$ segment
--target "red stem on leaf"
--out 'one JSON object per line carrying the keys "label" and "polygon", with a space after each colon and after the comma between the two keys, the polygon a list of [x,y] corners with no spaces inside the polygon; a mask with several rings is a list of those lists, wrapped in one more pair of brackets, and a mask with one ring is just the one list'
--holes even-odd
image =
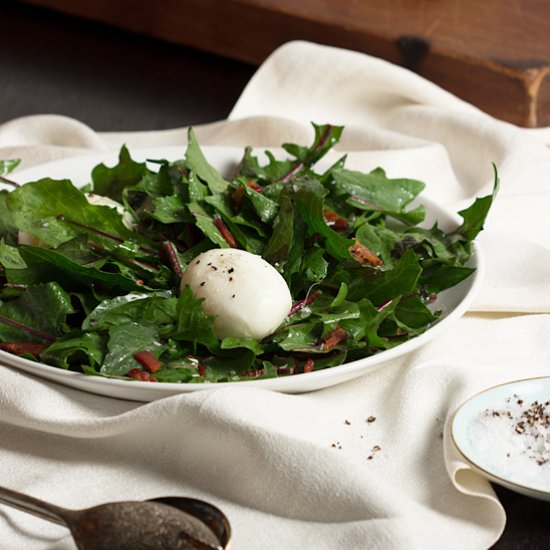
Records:
{"label": "red stem on leaf", "polygon": [[309,295],[304,299],[296,303],[291,309],[287,316],[289,317],[305,307],[309,305],[317,299],[322,293],[319,289]]}
{"label": "red stem on leaf", "polygon": [[176,252],[176,247],[172,242],[168,241],[162,241],[162,247],[166,254],[169,263],[178,280],[180,282],[183,276],[183,271]]}
{"label": "red stem on leaf", "polygon": [[[160,271],[160,269],[150,264],[132,258],[128,258],[120,254],[113,253],[112,256],[119,261],[128,265],[132,265],[138,267],[142,269],[158,272]],[[94,242],[95,241],[88,240],[87,243],[90,248],[97,252],[101,253],[105,250],[102,245]],[[142,280],[141,284],[144,282]]]}
{"label": "red stem on leaf", "polygon": [[[119,243],[123,243],[124,239],[115,235],[108,233],[96,228],[68,219],[64,215],[60,215],[56,217],[60,221],[64,221],[70,224],[84,229],[115,241]],[[159,251],[140,245],[139,248],[144,253],[152,255],[157,255]]]}
{"label": "red stem on leaf", "polygon": [[[304,167],[304,163],[300,161],[285,175],[278,181],[285,183],[289,181],[294,174]],[[325,131],[321,137],[317,146],[315,149],[316,152],[322,149],[329,137],[332,129],[332,125],[328,124]]]}
{"label": "red stem on leaf", "polygon": [[390,305],[393,301],[393,299],[390,299],[384,302],[379,306],[376,309],[377,312],[380,312]]}
{"label": "red stem on leaf", "polygon": [[0,316],[0,322],[12,327],[23,331],[48,341],[51,342],[55,341],[57,338],[41,331],[28,326],[18,322],[2,316]]}
{"label": "red stem on leaf", "polygon": [[27,290],[28,286],[29,285],[10,283],[5,283],[4,286],[6,288],[23,291]]}
{"label": "red stem on leaf", "polygon": [[15,187],[20,187],[20,184],[14,181],[3,176],[0,176],[0,181],[7,184],[11,185]]}
{"label": "red stem on leaf", "polygon": [[352,195],[349,197],[361,204],[371,207],[373,210],[377,210],[379,211],[383,210],[382,207],[371,201],[364,199],[361,198],[356,195]]}
{"label": "red stem on leaf", "polygon": [[224,239],[230,247],[235,248],[239,248],[237,241],[231,232],[223,221],[217,214],[214,218],[214,223],[216,227]]}

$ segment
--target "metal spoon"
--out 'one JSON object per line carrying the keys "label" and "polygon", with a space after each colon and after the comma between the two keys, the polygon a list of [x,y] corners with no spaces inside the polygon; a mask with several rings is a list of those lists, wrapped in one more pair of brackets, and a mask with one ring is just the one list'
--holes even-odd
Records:
{"label": "metal spoon", "polygon": [[103,550],[107,548],[141,550],[191,549],[198,550],[224,550],[229,542],[231,531],[227,517],[217,508],[203,501],[180,497],[169,497],[143,501],[112,502],[81,510],[70,510],[0,486],[0,502],[49,521],[69,528],[79,550]]}

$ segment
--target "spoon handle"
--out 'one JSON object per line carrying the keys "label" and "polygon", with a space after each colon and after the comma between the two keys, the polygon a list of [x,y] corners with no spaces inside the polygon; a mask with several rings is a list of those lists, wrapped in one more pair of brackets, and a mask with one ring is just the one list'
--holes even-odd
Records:
{"label": "spoon handle", "polygon": [[0,486],[0,503],[16,508],[24,512],[27,512],[45,520],[68,527],[68,525],[64,517],[68,510],[15,491]]}

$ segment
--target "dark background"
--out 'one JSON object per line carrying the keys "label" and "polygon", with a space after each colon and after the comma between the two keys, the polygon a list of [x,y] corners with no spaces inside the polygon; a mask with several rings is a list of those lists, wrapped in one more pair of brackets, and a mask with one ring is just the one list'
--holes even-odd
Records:
{"label": "dark background", "polygon": [[[210,122],[225,118],[256,68],[251,65],[121,31],[21,4],[12,0],[2,0],[0,7],[0,123],[26,115],[52,113],[76,118],[98,131],[123,131],[167,129]],[[550,550],[550,504],[521,496],[501,488],[495,487],[507,511],[508,523],[504,535],[494,548],[500,550],[522,549],[535,550]]]}
{"label": "dark background", "polygon": [[76,118],[99,131],[151,130],[173,128],[217,120],[225,118],[256,68],[250,65],[151,39],[40,9],[23,5],[11,0],[1,0],[0,5],[0,122],[29,114],[56,113]]}

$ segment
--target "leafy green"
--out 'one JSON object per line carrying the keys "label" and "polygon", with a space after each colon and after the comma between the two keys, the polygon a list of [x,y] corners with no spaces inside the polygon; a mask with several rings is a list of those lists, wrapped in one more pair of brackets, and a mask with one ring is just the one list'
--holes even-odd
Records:
{"label": "leafy green", "polygon": [[[45,283],[31,286],[18,298],[12,301],[0,303],[0,317],[8,319],[52,337],[61,336],[67,331],[67,317],[74,312],[70,297],[56,282]],[[4,323],[0,321],[0,341],[35,341],[40,342],[45,339],[38,335]]]}
{"label": "leafy green", "polygon": [[217,348],[219,344],[213,330],[212,324],[213,318],[206,315],[203,311],[201,304],[202,300],[195,299],[190,287],[186,286],[182,291],[178,300],[176,308],[176,321],[175,332],[171,338],[192,342],[195,346],[200,343],[205,345],[213,349]]}
{"label": "leafy green", "polygon": [[455,234],[462,236],[465,240],[470,242],[474,240],[483,228],[484,222],[487,216],[498,191],[499,185],[499,180],[497,170],[495,165],[493,165],[494,171],[494,184],[492,194],[481,198],[477,198],[471,206],[459,212],[459,214],[463,219],[462,225],[456,230]]}
{"label": "leafy green", "polygon": [[313,178],[309,177],[306,177],[295,180],[293,185],[294,193],[294,199],[305,222],[308,228],[308,235],[318,234],[324,242],[324,246],[327,252],[336,258],[341,259],[346,259],[350,258],[349,247],[352,246],[353,242],[345,238],[328,226],[323,217],[323,207],[324,203],[323,199],[328,192],[322,185]]}
{"label": "leafy green", "polygon": [[129,372],[132,368],[139,368],[139,363],[134,357],[136,353],[145,350],[161,352],[162,346],[158,340],[158,334],[156,328],[152,325],[134,322],[114,326],[109,329],[108,351],[101,366],[100,373],[113,376],[123,376]]}
{"label": "leafy green", "polygon": [[13,217],[7,205],[7,199],[9,195],[8,191],[2,190],[0,193],[0,236],[4,239],[10,242],[15,242],[17,238],[17,227],[13,220]]}
{"label": "leafy green", "polygon": [[424,208],[419,206],[412,210],[407,211],[406,207],[418,196],[425,186],[421,181],[409,179],[388,179],[383,169],[378,168],[367,174],[341,168],[332,170],[331,174],[334,179],[336,190],[344,195],[348,203],[359,209],[379,212],[409,224],[418,224],[424,219]]}
{"label": "leafy green", "polygon": [[128,291],[141,290],[142,286],[135,280],[122,273],[105,272],[102,268],[105,264],[91,265],[84,265],[72,260],[67,256],[55,250],[28,246],[23,246],[18,250],[27,267],[14,269],[6,267],[6,273],[8,281],[15,284],[34,285],[49,282],[59,281],[64,287],[73,290],[89,289],[95,285],[105,287],[114,291]]}
{"label": "leafy green", "polygon": [[74,364],[80,365],[84,364],[91,369],[99,368],[103,361],[106,353],[106,339],[98,333],[77,331],[77,333],[69,333],[59,338],[53,343],[40,355],[41,359],[61,368],[69,369]]}
{"label": "leafy green", "polygon": [[185,158],[187,166],[197,174],[200,179],[204,181],[213,193],[223,193],[227,188],[229,184],[219,173],[216,169],[209,164],[204,155],[197,142],[193,129],[190,127],[188,134],[188,146]]}
{"label": "leafy green", "polygon": [[137,183],[146,175],[147,169],[145,163],[137,163],[132,159],[125,144],[120,151],[118,164],[111,168],[104,165],[100,164],[94,168],[91,175],[92,179],[94,192],[100,195],[104,195],[121,203],[124,189]]}
{"label": "leafy green", "polygon": [[[127,380],[134,376],[165,382],[198,384],[269,378],[334,367],[387,350],[422,333],[439,320],[437,294],[464,281],[474,271],[468,264],[473,240],[483,227],[499,186],[496,168],[494,190],[459,213],[463,221],[453,232],[423,225],[424,209],[417,200],[425,184],[410,178],[389,178],[381,168],[365,174],[345,168],[345,154],[318,174],[317,164],[338,142],[344,128],[327,124],[314,124],[311,145],[284,143],[280,152],[266,151],[262,158],[248,147],[231,181],[210,164],[190,128],[186,151],[175,163],[162,160],[135,162],[124,145],[114,166],[98,165],[90,174],[94,192],[117,201],[136,223],[127,227],[118,209],[90,204],[87,195],[68,181],[47,178],[0,192],[0,342],[40,342],[46,346],[37,359],[52,365],[93,375]],[[207,314],[189,286],[180,288],[181,274],[197,255],[212,248],[229,248],[234,240],[240,248],[261,256],[278,270],[290,289],[294,306],[277,330],[260,341],[235,335],[221,340],[216,336],[216,317]],[[14,160],[0,162],[0,176],[17,166]],[[160,364],[145,362],[140,352],[150,352]],[[20,237],[35,246],[17,244]]]}
{"label": "leafy green", "polygon": [[281,146],[295,158],[278,160],[271,151],[264,151],[268,161],[268,165],[262,165],[257,157],[253,155],[251,148],[247,147],[243,158],[240,164],[239,175],[256,178],[263,182],[268,182],[272,183],[281,181],[285,182],[300,175],[311,175],[311,169],[339,140],[343,130],[343,126],[334,126],[329,124],[319,125],[313,123],[314,133],[314,139],[312,144],[306,147],[295,144],[286,143]]}
{"label": "leafy green", "polygon": [[7,175],[14,170],[20,164],[21,160],[19,159],[9,159],[7,160],[0,160],[0,176],[4,176]]}

